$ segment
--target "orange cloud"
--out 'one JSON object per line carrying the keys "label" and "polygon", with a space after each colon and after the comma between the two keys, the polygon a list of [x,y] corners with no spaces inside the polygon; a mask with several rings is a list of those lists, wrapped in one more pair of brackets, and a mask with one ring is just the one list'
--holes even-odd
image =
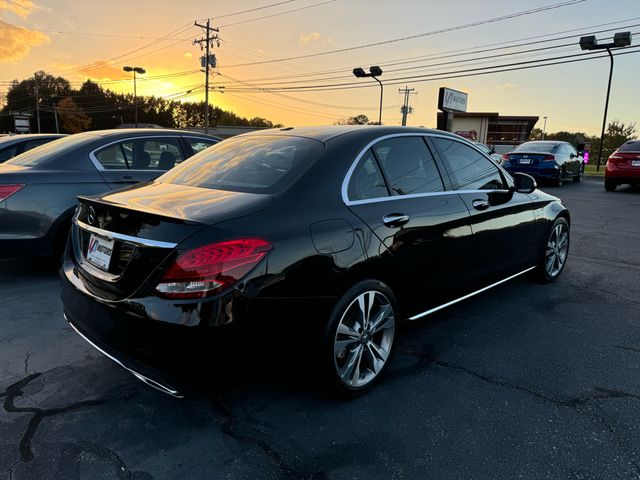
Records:
{"label": "orange cloud", "polygon": [[0,10],[5,10],[13,13],[23,18],[29,15],[36,7],[33,1],[29,0],[0,0]]}
{"label": "orange cloud", "polygon": [[51,41],[49,37],[41,32],[27,29],[22,27],[18,27],[0,20],[0,62],[16,62],[27,56],[32,48]]}
{"label": "orange cloud", "polygon": [[97,80],[114,80],[127,79],[131,77],[131,74],[124,72],[120,66],[116,66],[113,64],[103,60],[100,60],[88,67],[78,69],[77,71],[90,78]]}

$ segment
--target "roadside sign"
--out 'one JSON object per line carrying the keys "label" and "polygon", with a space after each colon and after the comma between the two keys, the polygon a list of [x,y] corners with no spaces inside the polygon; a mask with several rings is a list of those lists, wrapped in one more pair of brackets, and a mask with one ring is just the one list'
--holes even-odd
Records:
{"label": "roadside sign", "polygon": [[466,93],[455,90],[445,87],[441,87],[439,91],[438,105],[438,109],[445,112],[467,112],[467,106],[468,94]]}

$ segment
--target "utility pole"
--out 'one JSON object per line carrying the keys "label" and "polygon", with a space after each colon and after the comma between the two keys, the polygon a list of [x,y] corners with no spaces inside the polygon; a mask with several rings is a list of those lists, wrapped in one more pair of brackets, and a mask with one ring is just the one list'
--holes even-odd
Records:
{"label": "utility pole", "polygon": [[37,121],[38,133],[41,133],[40,115],[39,102],[39,87],[37,83],[37,78],[35,81],[34,94],[35,92],[36,103]]}
{"label": "utility pole", "polygon": [[415,89],[413,88],[408,88],[406,85],[404,89],[398,89],[398,93],[404,94],[404,100],[402,108],[401,106],[402,120],[402,126],[406,126],[407,120],[407,115],[412,112],[412,108],[409,105],[409,96],[412,94],[416,95],[417,92],[414,93]]}
{"label": "utility pole", "polygon": [[[206,36],[194,40],[193,45],[198,44],[202,50],[205,50],[204,72],[205,74],[205,98],[204,133],[207,134],[209,126],[209,70],[211,63],[210,49],[213,41],[217,41],[217,45],[219,48],[219,37],[216,33],[219,33],[219,29],[210,27],[210,19],[207,19],[206,25],[199,24],[196,20],[194,25],[202,28],[205,32]],[[217,35],[211,35],[213,31]]]}
{"label": "utility pole", "polygon": [[60,133],[59,131],[59,127],[57,111],[57,106],[55,98],[58,96],[56,95],[52,95],[53,104],[53,108],[55,121],[56,129],[56,133]]}
{"label": "utility pole", "polygon": [[544,116],[543,119],[544,119],[544,123],[541,138],[541,140],[544,140],[546,132],[547,116]]}

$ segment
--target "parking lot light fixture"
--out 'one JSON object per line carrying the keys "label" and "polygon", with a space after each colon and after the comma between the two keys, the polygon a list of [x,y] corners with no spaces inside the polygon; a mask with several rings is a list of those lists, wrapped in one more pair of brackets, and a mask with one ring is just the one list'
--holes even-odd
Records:
{"label": "parking lot light fixture", "polygon": [[358,67],[353,69],[353,73],[355,77],[360,78],[368,77],[372,78],[379,83],[380,87],[380,98],[379,115],[378,124],[382,126],[381,119],[382,112],[383,92],[383,85],[381,81],[377,77],[381,76],[383,72],[379,66],[371,66],[369,69],[369,73],[366,73],[363,68]]}
{"label": "parking lot light fixture", "polygon": [[614,63],[614,59],[611,48],[623,48],[631,45],[632,41],[632,37],[631,32],[618,32],[614,34],[613,42],[600,44],[594,35],[585,36],[581,37],[579,43],[582,50],[595,50],[606,49],[610,58],[610,67],[608,83],[601,134],[598,158],[596,166],[596,171],[598,171],[601,163],[604,139],[610,93]]}
{"label": "parking lot light fixture", "polygon": [[145,74],[146,70],[142,67],[138,67],[124,66],[122,71],[129,72],[133,72],[134,88],[134,98],[135,124],[135,128],[139,127],[138,126],[138,107],[137,103],[136,80],[136,74]]}

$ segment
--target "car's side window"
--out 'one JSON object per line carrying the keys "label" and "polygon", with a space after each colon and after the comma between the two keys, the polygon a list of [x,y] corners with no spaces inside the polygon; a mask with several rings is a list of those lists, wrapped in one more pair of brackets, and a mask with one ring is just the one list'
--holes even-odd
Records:
{"label": "car's side window", "polygon": [[198,153],[213,145],[218,142],[210,140],[198,138],[191,137],[187,137],[186,139],[194,153]]}
{"label": "car's side window", "polygon": [[122,143],[117,143],[108,146],[94,153],[94,155],[97,160],[105,170],[124,170],[128,169],[128,160]]}
{"label": "car's side window", "polygon": [[474,190],[497,189],[507,189],[505,182],[498,168],[489,160],[473,148],[461,142],[440,137],[430,137],[443,160],[446,162],[453,184],[455,190]]}
{"label": "car's side window", "polygon": [[348,187],[348,197],[350,201],[387,197],[389,194],[384,178],[371,151],[369,149],[363,156],[351,175]]}
{"label": "car's side window", "polygon": [[184,159],[179,146],[177,138],[148,138],[134,140],[124,145],[125,150],[129,149],[128,155],[131,157],[130,168],[136,170],[152,169],[153,170],[169,170],[179,163]]}
{"label": "car's side window", "polygon": [[372,148],[387,178],[392,194],[399,195],[417,194],[443,191],[444,187],[441,177],[434,160],[422,137],[416,136],[403,136],[388,139],[375,144]]}

